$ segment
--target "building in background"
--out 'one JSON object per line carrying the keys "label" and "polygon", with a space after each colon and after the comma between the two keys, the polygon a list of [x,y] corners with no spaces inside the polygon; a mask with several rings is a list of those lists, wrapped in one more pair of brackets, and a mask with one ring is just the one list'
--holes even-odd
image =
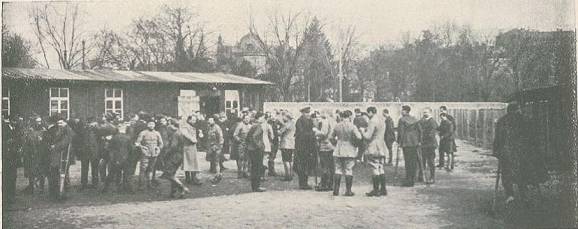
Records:
{"label": "building in background", "polygon": [[265,87],[272,83],[234,75],[221,73],[155,72],[119,71],[111,70],[82,70],[74,71],[47,69],[12,68],[2,68],[2,113],[7,115],[13,113],[25,116],[36,114],[43,116],[49,116],[59,113],[69,118],[74,117],[82,118],[97,117],[107,112],[118,113],[122,117],[142,111],[175,117],[180,116],[185,117],[195,111],[200,111],[208,115],[223,112],[236,113],[243,107],[250,107],[258,110],[262,108],[263,92]]}
{"label": "building in background", "polygon": [[[238,42],[234,45],[225,45],[221,36],[218,37],[216,58],[217,66],[221,71],[228,72],[236,72],[239,74],[250,77],[255,77],[258,75],[267,73],[268,68],[267,65],[267,57],[265,52],[256,37],[250,33],[240,38]],[[250,71],[242,68],[247,68],[248,66],[242,66],[247,63],[249,66],[255,69]]]}

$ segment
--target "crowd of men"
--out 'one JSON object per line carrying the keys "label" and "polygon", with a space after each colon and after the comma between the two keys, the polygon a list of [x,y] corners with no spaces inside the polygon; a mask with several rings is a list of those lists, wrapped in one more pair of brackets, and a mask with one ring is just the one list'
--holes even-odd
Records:
{"label": "crowd of men", "polygon": [[[279,150],[283,161],[282,181],[291,181],[296,173],[300,190],[333,191],[333,195],[339,195],[341,179],[345,180],[345,196],[352,196],[353,168],[356,163],[365,163],[371,168],[373,189],[366,196],[387,196],[385,166],[392,166],[394,141],[403,150],[406,172],[405,186],[414,186],[415,180],[432,185],[435,181],[434,159],[436,147],[440,153],[438,167],[443,167],[446,153],[448,157],[446,169],[453,169],[453,154],[456,150],[453,134],[455,127],[454,119],[447,112],[447,108],[441,107],[440,124],[433,119],[431,108],[425,108],[420,119],[410,115],[410,106],[404,106],[396,129],[388,110],[383,109],[380,116],[376,107],[368,107],[364,112],[360,109],[339,111],[312,111],[311,106],[300,109],[301,117],[294,117],[287,109],[264,113],[246,109],[235,115],[218,114],[207,117],[198,111],[188,117],[174,118],[142,112],[129,116],[124,120],[120,119],[120,115],[106,114],[101,117],[84,120],[77,118],[66,119],[58,114],[46,120],[35,114],[27,119],[17,115],[3,121],[3,160],[6,200],[10,201],[15,192],[16,167],[21,164],[29,183],[22,193],[42,192],[47,179],[49,197],[56,200],[64,197],[63,192],[70,185],[69,168],[76,160],[80,161],[81,170],[80,189],[102,186],[103,193],[114,183],[119,191],[134,192],[131,180],[138,168],[138,190],[149,189],[160,184],[158,178],[168,179],[171,184],[170,197],[185,195],[190,190],[175,176],[179,170],[185,171],[185,184],[203,185],[198,176],[200,169],[198,152],[206,152],[206,159],[210,164],[209,172],[216,174],[210,181],[216,184],[221,180],[227,153],[236,162],[238,179],[249,178],[252,190],[256,192],[266,191],[260,184],[265,176],[278,176],[275,166],[275,160]],[[321,178],[314,188],[309,185],[309,175]],[[157,171],[162,171],[162,175],[157,177]],[[267,164],[262,163],[266,155]]]}

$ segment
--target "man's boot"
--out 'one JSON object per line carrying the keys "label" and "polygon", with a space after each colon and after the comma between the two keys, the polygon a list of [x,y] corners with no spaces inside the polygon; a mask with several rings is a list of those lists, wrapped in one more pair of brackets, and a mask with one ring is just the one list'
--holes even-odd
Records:
{"label": "man's boot", "polygon": [[268,171],[269,169],[268,174],[270,176],[277,176],[276,172],[275,171],[274,165],[275,165],[274,161],[268,161]]}
{"label": "man's boot", "polygon": [[191,172],[191,177],[193,186],[194,185],[202,185],[202,183],[197,177],[197,172]]}
{"label": "man's boot", "polygon": [[33,178],[29,178],[29,185],[21,191],[25,194],[33,194],[34,190],[34,186],[35,186],[34,182],[34,178],[32,177]]}
{"label": "man's boot", "polygon": [[374,175],[373,177],[372,175],[373,190],[368,193],[366,193],[367,196],[372,197],[379,196],[379,190],[378,192],[379,186],[379,180],[378,176]]}
{"label": "man's boot", "polygon": [[354,194],[351,190],[352,186],[353,176],[349,175],[346,175],[346,191],[345,196],[354,196]]}
{"label": "man's boot", "polygon": [[219,165],[220,171],[222,172],[228,169],[228,168],[225,167],[223,163],[224,163],[224,160],[220,160]]}
{"label": "man's boot", "polygon": [[379,174],[379,181],[381,188],[380,186],[380,190],[379,194],[382,196],[387,196],[386,181],[386,179],[385,174],[381,174],[380,176]]}
{"label": "man's boot", "polygon": [[333,194],[334,196],[338,196],[339,194],[340,184],[341,179],[341,175],[337,174],[334,175],[333,190]]}
{"label": "man's boot", "polygon": [[39,181],[38,190],[39,188],[39,193],[44,193],[44,189],[45,181],[46,178],[45,177],[41,177]]}
{"label": "man's boot", "polygon": [[443,168],[444,166],[444,162],[445,158],[444,158],[445,156],[443,152],[439,152],[438,155],[439,153],[438,158],[438,165],[435,167],[439,168]]}
{"label": "man's boot", "polygon": [[186,170],[185,175],[185,183],[187,184],[191,184],[192,180],[191,181],[191,176],[190,172],[187,172]]}
{"label": "man's boot", "polygon": [[315,191],[325,191],[326,185],[326,178],[325,174],[322,174],[320,182],[315,188]]}
{"label": "man's boot", "polygon": [[210,167],[209,171],[210,173],[214,173],[218,172],[216,170],[216,165],[215,161],[211,161],[210,163]]}
{"label": "man's boot", "polygon": [[309,190],[313,189],[312,187],[308,185],[308,176],[304,175],[303,174],[300,178],[300,189],[305,190]]}

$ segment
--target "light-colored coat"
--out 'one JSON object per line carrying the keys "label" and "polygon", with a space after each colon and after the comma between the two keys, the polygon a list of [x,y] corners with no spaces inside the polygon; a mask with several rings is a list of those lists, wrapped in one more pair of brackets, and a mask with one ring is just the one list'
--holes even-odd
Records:
{"label": "light-colored coat", "polygon": [[329,138],[333,132],[333,128],[335,127],[335,124],[331,122],[328,118],[324,118],[319,121],[321,126],[317,132],[316,133],[317,137],[319,138],[320,148],[319,150],[322,152],[333,151],[334,147]]}
{"label": "light-colored coat", "polygon": [[368,144],[366,154],[373,156],[384,156],[387,150],[384,138],[385,134],[386,127],[384,121],[375,114],[369,121],[367,129],[362,133],[364,138],[368,141]]}
{"label": "light-colored coat", "polygon": [[348,121],[342,121],[336,125],[332,134],[330,138],[333,139],[337,138],[337,144],[334,150],[333,155],[335,157],[345,157],[352,158],[357,157],[357,147],[353,145],[354,139],[360,139],[362,138],[361,134],[357,128],[352,122]]}
{"label": "light-colored coat", "polygon": [[188,123],[181,124],[180,130],[184,139],[183,146],[183,171],[189,171],[196,172],[200,171],[197,153],[197,136],[196,129]]}
{"label": "light-colored coat", "polygon": [[289,121],[285,122],[279,131],[279,133],[281,137],[280,145],[280,149],[295,149],[295,122],[292,120],[287,120]]}

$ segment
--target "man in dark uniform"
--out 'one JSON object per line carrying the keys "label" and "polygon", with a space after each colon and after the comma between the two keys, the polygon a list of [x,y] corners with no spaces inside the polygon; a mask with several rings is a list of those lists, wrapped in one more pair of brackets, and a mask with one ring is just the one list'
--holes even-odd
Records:
{"label": "man in dark uniform", "polygon": [[263,113],[259,112],[255,115],[255,122],[247,134],[246,141],[247,146],[247,150],[250,160],[250,167],[251,185],[252,191],[257,192],[263,192],[267,190],[261,187],[260,186],[260,172],[262,169],[262,165],[264,154],[265,149],[265,145],[263,140],[264,130],[262,125],[265,121]]}
{"label": "man in dark uniform", "polygon": [[[455,131],[456,125],[455,118],[448,113],[448,110],[446,106],[441,106],[440,109],[440,113],[445,113],[447,118],[451,123],[454,128],[454,133]],[[438,161],[438,165],[435,167],[442,168],[443,168],[445,163],[445,157],[444,152],[441,152],[441,150],[438,154],[439,158]],[[451,150],[455,153],[457,150],[457,148],[455,144],[455,141],[452,142]],[[453,170],[453,165],[451,165],[452,167]]]}
{"label": "man in dark uniform", "polygon": [[79,156],[81,163],[81,189],[85,189],[88,185],[88,171],[91,170],[91,179],[92,187],[97,187],[99,182],[99,174],[98,170],[99,156],[99,141],[97,133],[97,124],[93,117],[92,117],[87,120],[88,121],[84,134],[84,150]]}
{"label": "man in dark uniform", "polygon": [[414,117],[410,115],[411,108],[406,105],[402,107],[402,116],[399,120],[398,125],[398,139],[397,141],[399,145],[403,150],[406,174],[406,180],[403,186],[408,187],[412,187],[414,184],[416,171],[417,161],[417,151],[421,144],[421,128],[419,124],[419,120]]}
{"label": "man in dark uniform", "polygon": [[507,114],[499,119],[496,124],[496,128],[493,148],[494,154],[498,159],[501,170],[502,182],[507,197],[506,202],[508,204],[514,200],[514,195],[513,184],[517,184],[518,190],[521,198],[524,202],[526,198],[527,185],[537,185],[547,180],[548,176],[546,168],[543,159],[536,150],[536,141],[532,138],[537,135],[533,133],[533,125],[521,113],[518,104],[509,104],[507,108]]}
{"label": "man in dark uniform", "polygon": [[[34,193],[35,187],[36,182],[40,180],[43,185],[45,179],[44,175],[46,174],[46,167],[44,163],[47,160],[43,157],[46,157],[46,146],[44,145],[43,136],[46,130],[43,124],[42,119],[38,116],[33,116],[30,120],[31,122],[29,126],[26,131],[24,145],[23,143],[24,162],[25,176],[27,176],[29,180],[29,185],[22,192],[30,194]],[[43,188],[40,189],[42,192]]]}
{"label": "man in dark uniform", "polygon": [[133,162],[138,159],[138,155],[134,155],[133,146],[130,135],[126,134],[127,125],[123,124],[120,124],[117,131],[112,137],[108,145],[106,151],[109,155],[108,165],[110,169],[110,173],[105,182],[102,192],[107,192],[108,189],[114,178],[118,177],[122,178],[117,183],[117,191],[123,191],[132,192],[132,188],[130,184],[130,177],[133,172],[131,171]]}
{"label": "man in dark uniform", "polygon": [[313,121],[310,116],[311,111],[311,107],[307,107],[300,110],[302,114],[300,118],[296,121],[295,144],[295,170],[298,175],[299,179],[299,188],[305,190],[309,190],[313,188],[308,185],[308,175],[311,171],[312,168],[315,161],[314,157],[316,148],[317,148],[316,143],[315,133],[313,129],[314,126]]}
{"label": "man in dark uniform", "polygon": [[273,117],[271,114],[267,117],[267,121],[268,123],[271,127],[273,131],[273,138],[271,141],[271,151],[268,156],[268,175],[271,176],[277,176],[274,165],[275,165],[275,161],[278,149],[279,149],[279,140],[280,118],[278,112],[276,112]]}
{"label": "man in dark uniform", "polygon": [[68,126],[63,117],[57,115],[55,118],[56,124],[47,130],[46,142],[48,146],[49,154],[48,160],[49,168],[49,196],[53,199],[58,199],[63,197],[63,193],[60,193],[60,181],[61,183],[60,175],[66,168],[67,160],[69,157],[69,145],[70,145],[74,134],[71,128]]}
{"label": "man in dark uniform", "polygon": [[2,199],[3,203],[13,203],[16,190],[17,166],[17,155],[16,146],[14,137],[14,133],[15,129],[12,123],[10,121],[12,120],[3,120],[2,123]]}
{"label": "man in dark uniform", "polygon": [[389,156],[387,164],[391,165],[392,164],[393,152],[392,148],[393,144],[395,141],[395,134],[394,123],[391,117],[390,116],[388,108],[383,110],[383,114],[385,121],[385,125],[386,127],[384,139],[385,139],[386,146],[388,150],[389,154]]}
{"label": "man in dark uniform", "polygon": [[421,127],[422,131],[422,140],[421,151],[422,155],[421,168],[420,175],[428,172],[425,170],[426,166],[429,170],[429,177],[425,176],[425,180],[426,184],[431,184],[435,183],[435,161],[435,149],[439,146],[436,137],[436,132],[438,128],[437,122],[433,119],[432,114],[432,109],[428,107],[423,110],[423,116],[420,122]]}
{"label": "man in dark uniform", "polygon": [[[79,118],[71,118],[68,125],[72,129],[75,134],[73,138],[72,137],[71,148],[71,162],[75,162],[76,158],[80,158],[85,154],[86,148],[85,141],[85,134],[86,128],[84,121]],[[81,189],[86,188],[81,186]],[[66,169],[69,170],[69,168]]]}

